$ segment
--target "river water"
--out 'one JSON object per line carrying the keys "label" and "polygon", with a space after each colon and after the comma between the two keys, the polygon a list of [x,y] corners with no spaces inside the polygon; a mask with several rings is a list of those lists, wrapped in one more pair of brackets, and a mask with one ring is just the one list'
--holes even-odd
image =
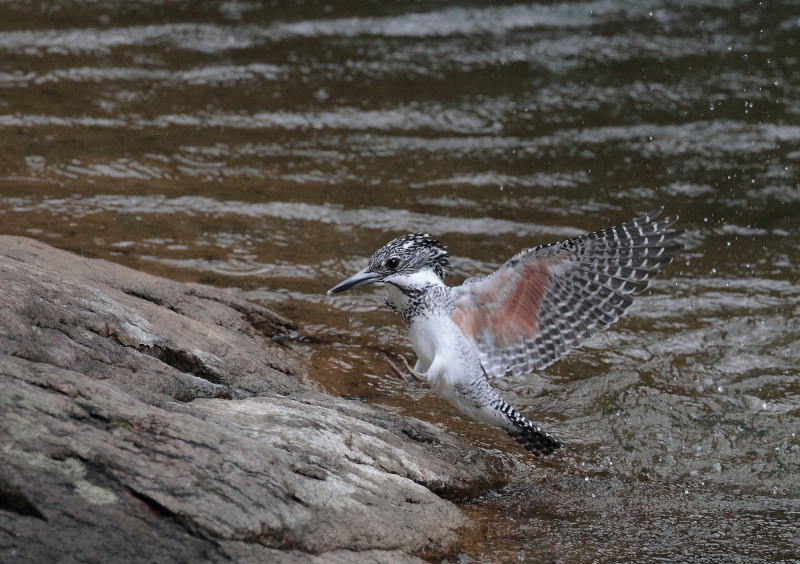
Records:
{"label": "river water", "polygon": [[[222,286],[294,319],[299,335],[287,344],[307,357],[313,379],[332,394],[385,406],[434,423],[506,458],[512,475],[509,487],[460,504],[480,525],[458,562],[800,562],[800,284],[800,6],[795,2],[554,2],[538,4],[467,2],[83,1],[13,2],[0,0],[0,230],[179,280]],[[468,421],[422,386],[406,386],[388,374],[382,351],[413,355],[399,320],[382,306],[383,290],[369,287],[329,298],[324,291],[363,266],[371,252],[399,234],[426,229],[450,247],[454,281],[493,270],[516,251],[622,222],[660,205],[681,218],[686,249],[618,323],[555,365],[537,374],[493,381],[506,399],[561,440],[567,451],[551,460],[532,459],[501,432]]]}

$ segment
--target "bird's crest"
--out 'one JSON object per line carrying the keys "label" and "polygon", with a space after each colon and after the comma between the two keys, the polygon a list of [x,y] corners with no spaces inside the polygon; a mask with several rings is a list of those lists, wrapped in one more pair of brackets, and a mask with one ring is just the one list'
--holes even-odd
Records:
{"label": "bird's crest", "polygon": [[387,269],[393,259],[398,259],[397,271],[412,273],[427,267],[432,268],[439,279],[444,279],[447,275],[446,269],[450,268],[447,251],[445,246],[425,232],[405,235],[392,240],[376,252],[370,259],[370,269],[377,272]]}

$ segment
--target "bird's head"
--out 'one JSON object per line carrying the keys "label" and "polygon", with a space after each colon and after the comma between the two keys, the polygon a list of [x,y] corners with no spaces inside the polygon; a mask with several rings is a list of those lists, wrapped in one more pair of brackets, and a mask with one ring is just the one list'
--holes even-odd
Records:
{"label": "bird's head", "polygon": [[366,268],[341,282],[329,290],[328,294],[338,293],[361,285],[387,283],[399,286],[410,286],[423,283],[427,280],[443,280],[447,274],[445,269],[450,267],[445,247],[438,241],[432,239],[428,233],[417,233],[403,236],[389,242],[372,255]]}

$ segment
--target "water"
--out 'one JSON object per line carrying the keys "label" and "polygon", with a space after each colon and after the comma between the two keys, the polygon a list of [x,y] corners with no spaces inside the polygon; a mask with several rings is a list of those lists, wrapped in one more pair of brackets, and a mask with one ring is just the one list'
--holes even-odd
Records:
{"label": "water", "polygon": [[[728,2],[396,3],[108,1],[63,1],[0,3],[0,223],[3,233],[31,236],[62,248],[177,279],[228,288],[296,320],[299,337],[288,344],[308,358],[313,378],[332,394],[383,405],[437,424],[522,465],[507,488],[461,504],[481,525],[460,558],[464,562],[594,561],[800,562],[800,428],[800,243],[800,6],[790,2]],[[567,445],[564,455],[546,462],[529,458],[501,433],[466,420],[422,386],[406,386],[388,374],[382,352],[412,353],[398,319],[382,307],[382,290],[368,288],[329,298],[324,290],[361,268],[372,251],[399,234],[426,229],[445,242],[453,255],[453,281],[491,271],[519,249],[615,224],[660,205],[681,216],[686,250],[636,303],[623,320],[544,372],[494,382],[505,397]]]}

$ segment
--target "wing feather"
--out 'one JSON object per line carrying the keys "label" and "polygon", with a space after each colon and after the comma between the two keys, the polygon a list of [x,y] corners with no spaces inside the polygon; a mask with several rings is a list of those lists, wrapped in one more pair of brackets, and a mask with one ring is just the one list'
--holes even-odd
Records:
{"label": "wing feather", "polygon": [[617,321],[632,303],[632,296],[644,291],[652,278],[683,246],[674,241],[683,231],[669,228],[677,221],[677,216],[656,221],[659,209],[624,224],[559,243],[536,247],[518,253],[495,272],[487,276],[470,278],[462,286],[453,289],[454,300],[452,318],[466,337],[475,343],[487,376],[496,377],[508,373],[521,374],[550,365],[602,329]]}

